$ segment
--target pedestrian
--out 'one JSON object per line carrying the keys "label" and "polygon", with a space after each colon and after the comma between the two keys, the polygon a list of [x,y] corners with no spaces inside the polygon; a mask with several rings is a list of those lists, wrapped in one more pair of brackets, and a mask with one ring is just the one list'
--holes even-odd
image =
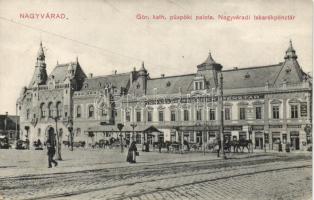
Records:
{"label": "pedestrian", "polygon": [[159,152],[160,154],[161,152],[162,146],[162,142],[161,140],[158,144]]}
{"label": "pedestrian", "polygon": [[133,141],[130,146],[128,150],[127,158],[127,162],[132,163],[136,163],[136,156],[137,150],[136,143],[137,142]]}
{"label": "pedestrian", "polygon": [[59,164],[53,159],[53,158],[55,154],[56,150],[55,151],[55,146],[53,140],[50,138],[49,138],[46,143],[48,152],[47,151],[48,159],[48,168],[51,168],[52,167],[51,163],[54,163],[55,167]]}

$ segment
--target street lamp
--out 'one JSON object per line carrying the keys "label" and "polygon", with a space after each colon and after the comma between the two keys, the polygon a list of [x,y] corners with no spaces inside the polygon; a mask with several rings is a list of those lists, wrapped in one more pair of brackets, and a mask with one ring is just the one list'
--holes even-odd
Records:
{"label": "street lamp", "polygon": [[117,124],[117,128],[119,129],[120,133],[120,141],[121,149],[121,153],[123,153],[123,145],[122,136],[122,132],[121,131],[124,126],[122,123],[118,123],[120,124]]}
{"label": "street lamp", "polygon": [[137,124],[135,124],[134,122],[131,124],[129,125],[131,126],[133,130],[132,135],[132,143],[134,140],[134,130],[136,126],[137,128]]}
{"label": "street lamp", "polygon": [[67,127],[70,134],[70,142],[69,140],[71,147],[71,151],[73,151],[73,142],[74,144],[73,138],[74,140],[73,135],[73,124],[72,119],[70,119],[68,125],[68,127]]}

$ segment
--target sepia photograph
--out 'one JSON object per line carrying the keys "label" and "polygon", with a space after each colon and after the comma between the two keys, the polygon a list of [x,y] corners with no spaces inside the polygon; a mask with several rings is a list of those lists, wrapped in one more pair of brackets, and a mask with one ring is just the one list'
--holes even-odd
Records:
{"label": "sepia photograph", "polygon": [[313,25],[313,2],[309,0],[205,0],[201,1],[183,0],[43,0],[0,0],[0,200],[40,200],[44,199],[81,200],[290,200],[312,200],[312,129]]}

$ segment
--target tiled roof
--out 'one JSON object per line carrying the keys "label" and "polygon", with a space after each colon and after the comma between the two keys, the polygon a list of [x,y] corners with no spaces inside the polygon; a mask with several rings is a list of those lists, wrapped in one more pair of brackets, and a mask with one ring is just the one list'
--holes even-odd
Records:
{"label": "tiled roof", "polygon": [[74,70],[75,77],[80,80],[81,80],[86,76],[84,72],[80,66],[77,62],[69,62],[71,63],[59,64],[57,65],[50,74],[49,77],[54,76],[54,79],[57,84],[59,83],[63,83],[65,81],[68,69],[71,66]]}
{"label": "tiled roof", "polygon": [[170,94],[179,93],[180,89],[182,93],[186,93],[191,90],[191,86],[193,79],[195,76],[195,74],[186,74],[188,75],[173,76],[169,77],[159,78],[149,79],[147,82],[147,95],[151,95],[155,94],[154,92],[154,88],[157,88],[157,94]]}
{"label": "tiled roof", "polygon": [[[98,76],[90,78],[85,79],[82,90],[104,88],[105,86],[106,85],[111,83],[113,87],[117,88],[121,88],[122,87],[126,88],[129,83],[130,77],[130,73],[122,73],[120,74],[109,75],[103,76]],[[86,88],[85,86],[86,84]]]}
{"label": "tiled roof", "polygon": [[227,89],[243,88],[252,87],[261,87],[265,86],[267,81],[271,84],[273,83],[281,69],[282,65],[280,62],[279,64],[275,65],[264,66],[258,67],[253,67],[236,69],[228,70],[223,71],[223,78],[224,88]]}
{"label": "tiled roof", "polygon": [[[245,88],[250,87],[261,87],[265,86],[267,81],[272,84],[276,78],[282,67],[282,63],[278,63],[280,64],[266,66],[254,67],[225,70],[223,71],[224,83],[224,88],[227,89]],[[193,80],[196,74],[186,74],[188,75],[183,75],[167,77],[149,79],[147,83],[147,95],[151,95],[155,94],[154,92],[154,88],[157,88],[157,94],[170,94],[179,93],[181,87],[181,93],[189,93],[193,89],[192,86]]]}
{"label": "tiled roof", "polygon": [[73,67],[75,71],[76,69],[76,64],[72,62],[64,64],[61,64],[57,65],[50,74],[49,77],[54,76],[54,79],[56,83],[60,83],[64,82],[65,78],[66,80],[67,70],[70,65],[74,66]]}

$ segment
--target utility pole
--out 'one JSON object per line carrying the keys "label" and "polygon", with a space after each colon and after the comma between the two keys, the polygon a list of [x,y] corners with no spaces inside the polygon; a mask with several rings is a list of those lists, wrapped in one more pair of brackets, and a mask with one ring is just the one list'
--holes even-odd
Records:
{"label": "utility pole", "polygon": [[117,128],[119,129],[120,133],[120,142],[121,148],[121,152],[122,154],[124,150],[123,149],[122,133],[121,130],[122,130],[124,126],[122,123],[118,123],[120,124],[117,124]]}
{"label": "utility pole", "polygon": [[223,157],[223,159],[226,159],[226,157],[224,149],[224,133],[223,135],[224,129],[224,114],[223,97],[223,79],[222,70],[220,73],[220,101],[221,105],[220,103],[221,109],[221,124],[220,131],[221,135],[220,133],[221,145],[221,149]]}

